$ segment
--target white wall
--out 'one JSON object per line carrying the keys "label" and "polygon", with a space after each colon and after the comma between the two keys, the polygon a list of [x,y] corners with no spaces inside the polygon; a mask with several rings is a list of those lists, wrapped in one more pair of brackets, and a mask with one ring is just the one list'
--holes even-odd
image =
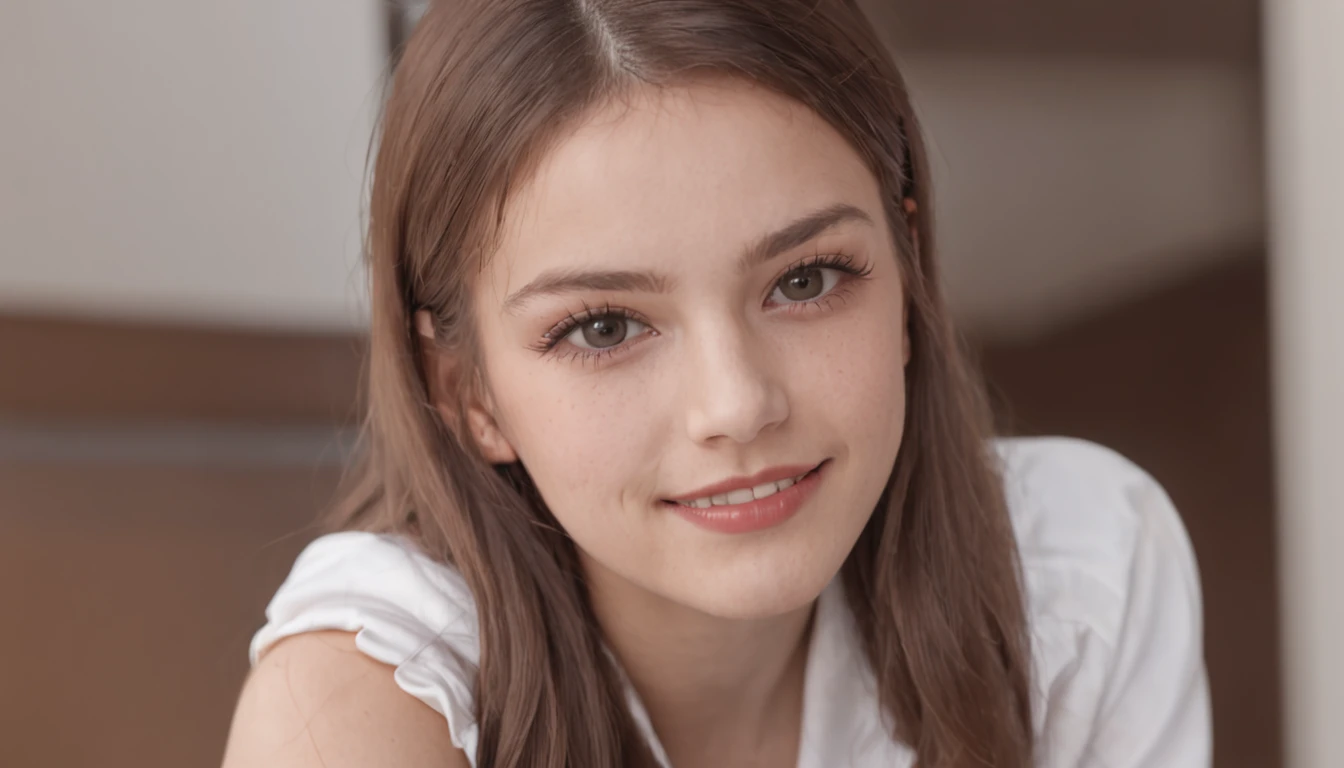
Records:
{"label": "white wall", "polygon": [[0,307],[252,324],[347,325],[356,320],[359,301],[357,263],[363,164],[378,89],[384,36],[379,2],[368,0],[282,0],[62,2],[0,2],[0,261]]}
{"label": "white wall", "polygon": [[1307,0],[1266,0],[1266,71],[1271,179],[1271,278],[1279,504],[1278,514],[1283,618],[1281,630],[1285,677],[1284,720],[1290,768],[1344,765],[1344,552],[1344,214],[1344,48],[1344,3]]}
{"label": "white wall", "polygon": [[[362,163],[378,88],[383,30],[379,0],[233,0],[213,3],[125,0],[106,3],[4,3],[0,25],[0,107],[9,112],[0,129],[0,306],[187,318],[208,322],[325,326],[358,324],[362,289],[357,264]],[[953,307],[982,335],[1026,335],[1260,242],[1262,225],[1256,74],[1233,66],[955,58],[921,54],[902,58],[934,145],[944,263]]]}

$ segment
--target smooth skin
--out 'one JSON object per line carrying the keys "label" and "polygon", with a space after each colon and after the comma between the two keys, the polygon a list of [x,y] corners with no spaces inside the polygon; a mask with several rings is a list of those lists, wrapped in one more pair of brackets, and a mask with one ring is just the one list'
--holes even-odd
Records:
{"label": "smooth skin", "polygon": [[[902,280],[877,181],[841,136],[811,111],[769,92],[733,80],[636,93],[598,110],[558,145],[509,204],[500,246],[473,290],[489,395],[469,405],[470,431],[491,461],[524,463],[552,512],[578,545],[597,619],[645,705],[674,766],[789,765],[797,762],[808,625],[814,601],[836,575],[874,509],[900,449],[905,410],[904,367],[908,359]],[[390,671],[349,652],[349,642],[296,637],[265,656],[247,685],[231,744],[228,768],[442,764],[451,750],[444,721],[394,687]],[[819,488],[795,516],[772,528],[747,534],[710,533],[669,510],[666,502],[708,484],[772,467],[827,461]],[[602,280],[553,280],[597,272]],[[597,320],[602,333],[585,333],[583,325]]]}
{"label": "smooth skin", "polygon": [[280,641],[262,657],[247,680],[234,719],[223,763],[224,768],[370,768],[395,765],[401,768],[468,768],[467,756],[454,747],[443,717],[396,686],[391,668],[357,651],[353,634],[340,632],[314,632]]}

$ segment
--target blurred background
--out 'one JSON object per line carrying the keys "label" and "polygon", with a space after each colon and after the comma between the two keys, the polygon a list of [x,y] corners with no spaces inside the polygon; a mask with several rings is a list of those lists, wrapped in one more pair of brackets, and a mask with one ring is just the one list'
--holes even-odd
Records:
{"label": "blurred background", "polygon": [[[226,3],[136,2],[0,3],[0,695],[0,767],[216,766],[262,609],[329,500],[353,436],[364,298],[358,264],[365,158],[390,52],[416,19],[417,6],[380,0],[235,0]],[[1344,489],[1336,436],[1344,431],[1344,225],[1335,209],[1344,198],[1344,53],[1344,4],[1334,0],[1023,0],[1014,4],[951,0],[868,0],[867,6],[907,73],[933,149],[948,294],[986,371],[1004,432],[1084,436],[1121,450],[1160,479],[1182,511],[1202,568],[1218,767],[1344,766],[1344,662],[1337,652],[1344,612],[1332,588],[1344,585]]]}

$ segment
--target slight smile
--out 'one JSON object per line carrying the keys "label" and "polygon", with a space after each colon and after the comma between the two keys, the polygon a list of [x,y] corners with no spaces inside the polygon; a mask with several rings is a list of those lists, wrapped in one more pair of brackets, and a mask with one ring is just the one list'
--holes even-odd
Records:
{"label": "slight smile", "polygon": [[813,466],[799,465],[776,467],[748,477],[733,478],[695,490],[679,498],[664,501],[664,506],[695,525],[713,532],[736,534],[759,531],[782,523],[795,515],[820,484],[824,472],[830,463],[829,459]]}

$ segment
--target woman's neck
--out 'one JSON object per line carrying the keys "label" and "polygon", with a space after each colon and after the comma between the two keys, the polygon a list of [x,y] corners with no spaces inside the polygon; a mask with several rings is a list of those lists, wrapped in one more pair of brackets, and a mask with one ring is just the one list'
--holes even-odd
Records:
{"label": "woman's neck", "polygon": [[710,616],[652,594],[591,562],[585,563],[592,605],[606,640],[638,694],[671,761],[676,768],[706,768],[717,765],[794,765],[801,726],[804,679],[812,606],[767,619],[733,620]]}

